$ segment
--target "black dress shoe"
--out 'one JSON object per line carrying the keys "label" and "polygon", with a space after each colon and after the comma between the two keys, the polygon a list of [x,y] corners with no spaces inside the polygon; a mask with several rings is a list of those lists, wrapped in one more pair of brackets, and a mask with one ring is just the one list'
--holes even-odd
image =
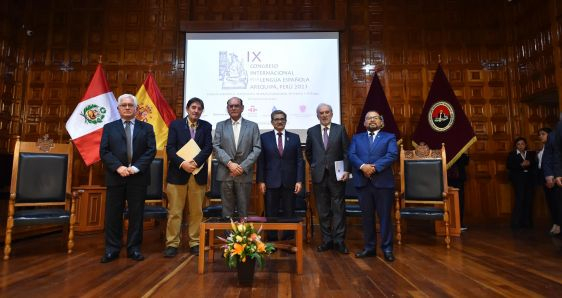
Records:
{"label": "black dress shoe", "polygon": [[372,250],[364,250],[362,251],[357,253],[356,252],[355,257],[358,258],[375,257],[376,255],[376,251]]}
{"label": "black dress shoe", "polygon": [[339,242],[334,245],[335,250],[342,254],[349,254],[349,250],[348,249],[344,243],[345,242]]}
{"label": "black dress shoe", "polygon": [[171,258],[176,256],[177,254],[177,248],[175,247],[169,246],[164,250],[163,254],[165,258]]}
{"label": "black dress shoe", "polygon": [[395,259],[395,258],[392,251],[387,251],[389,252],[384,252],[384,259],[389,262],[393,262]]}
{"label": "black dress shoe", "polygon": [[317,251],[320,252],[326,251],[332,249],[333,247],[333,243],[331,242],[325,242],[327,243],[322,243],[321,245],[317,247]]}
{"label": "black dress shoe", "polygon": [[141,261],[145,259],[143,255],[138,251],[135,251],[128,254],[128,258],[129,258],[136,261]]}
{"label": "black dress shoe", "polygon": [[115,260],[119,257],[119,253],[105,253],[102,257],[100,261],[100,263],[108,263]]}
{"label": "black dress shoe", "polygon": [[196,256],[199,256],[199,245],[195,245],[197,246],[190,247],[190,253]]}

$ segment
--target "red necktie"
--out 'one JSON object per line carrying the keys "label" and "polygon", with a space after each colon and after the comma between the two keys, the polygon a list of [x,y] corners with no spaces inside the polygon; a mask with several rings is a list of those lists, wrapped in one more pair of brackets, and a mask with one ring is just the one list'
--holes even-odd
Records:
{"label": "red necktie", "polygon": [[279,153],[281,157],[283,154],[283,148],[282,135],[284,135],[280,132],[277,133],[278,137],[277,144]]}

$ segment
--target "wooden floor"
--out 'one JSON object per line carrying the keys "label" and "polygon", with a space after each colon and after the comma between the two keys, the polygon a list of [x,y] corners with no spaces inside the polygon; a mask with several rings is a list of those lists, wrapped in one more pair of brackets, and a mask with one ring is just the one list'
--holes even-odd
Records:
{"label": "wooden floor", "polygon": [[[197,259],[184,250],[174,259],[162,258],[163,245],[159,238],[159,229],[146,231],[143,252],[147,258],[143,263],[126,259],[124,251],[116,262],[100,265],[99,260],[103,250],[103,235],[77,236],[75,253],[67,257],[62,246],[60,233],[14,242],[12,259],[0,263],[0,297],[289,297],[465,297],[560,297],[562,293],[562,238],[551,238],[546,233],[546,227],[513,232],[507,227],[473,226],[459,238],[454,238],[451,249],[447,250],[441,238],[433,236],[430,224],[410,225],[402,247],[395,246],[396,261],[388,264],[380,257],[358,260],[351,255],[341,255],[333,251],[318,253],[315,249],[318,239],[304,246],[304,275],[295,275],[294,255],[282,251],[276,252],[268,261],[265,270],[257,272],[253,288],[241,288],[237,286],[236,272],[229,271],[218,254],[216,262],[205,266],[205,275],[197,275]],[[353,252],[361,248],[360,226],[352,226],[349,230],[347,244]]]}

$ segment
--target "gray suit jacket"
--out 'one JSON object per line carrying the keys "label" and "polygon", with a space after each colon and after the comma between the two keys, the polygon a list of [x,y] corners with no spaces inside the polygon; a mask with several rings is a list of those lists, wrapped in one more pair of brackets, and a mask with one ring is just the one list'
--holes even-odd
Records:
{"label": "gray suit jacket", "polygon": [[349,139],[344,127],[335,123],[331,123],[327,150],[324,148],[320,124],[314,126],[308,129],[307,132],[306,148],[305,152],[307,160],[310,166],[311,175],[313,183],[321,183],[326,167],[328,170],[330,175],[330,179],[335,182],[336,181],[334,162],[340,160],[344,160],[344,167],[345,171],[350,172],[350,167],[348,161],[348,153]]}
{"label": "gray suit jacket", "polygon": [[[254,165],[260,154],[261,150],[260,135],[258,125],[251,121],[241,118],[241,125],[237,149],[234,143],[234,136],[232,124],[232,120],[230,118],[217,123],[213,143],[213,148],[217,159],[219,163],[216,176],[218,181],[228,181],[233,180],[239,182],[253,182],[253,177]],[[230,172],[226,165],[231,161],[240,164],[244,170],[244,174],[238,177],[234,177],[230,176]]]}

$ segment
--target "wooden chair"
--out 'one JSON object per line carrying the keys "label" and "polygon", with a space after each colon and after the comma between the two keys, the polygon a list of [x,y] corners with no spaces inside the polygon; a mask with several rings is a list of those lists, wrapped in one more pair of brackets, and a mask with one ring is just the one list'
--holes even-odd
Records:
{"label": "wooden chair", "polygon": [[402,145],[400,151],[400,177],[401,185],[400,192],[395,192],[395,213],[398,245],[401,245],[401,233],[400,218],[411,218],[437,220],[443,220],[445,223],[445,243],[450,249],[449,219],[449,207],[447,204],[447,193],[446,156],[444,143],[442,146],[440,150],[432,150],[420,155],[414,150],[404,150]]}
{"label": "wooden chair", "polygon": [[[164,150],[157,150],[156,155],[150,166],[150,175],[151,181],[147,188],[147,195],[145,200],[144,213],[144,220],[152,219],[158,222],[167,221],[168,210],[167,209],[167,197],[165,192],[167,169],[167,156]],[[124,219],[128,219],[128,210],[127,207],[124,211]],[[162,232],[165,233],[165,224],[160,223]]]}
{"label": "wooden chair", "polygon": [[16,141],[12,166],[12,174],[6,231],[5,237],[4,260],[8,260],[11,252],[12,231],[15,226],[44,225],[66,225],[68,231],[67,254],[71,253],[74,246],[74,234],[76,199],[80,198],[78,192],[71,192],[73,149],[72,144],[61,144],[55,143],[45,135],[36,142],[21,142],[18,136]]}
{"label": "wooden chair", "polygon": [[313,234],[313,214],[312,209],[310,205],[310,192],[308,192],[306,186],[306,182],[304,182],[301,191],[297,193],[295,197],[294,216],[299,217],[305,218],[305,229],[306,229],[305,233],[306,241],[309,242],[311,241]]}
{"label": "wooden chair", "polygon": [[345,204],[345,211],[346,217],[362,217],[362,211],[359,204],[359,200],[357,191],[353,183],[353,178],[346,180],[344,196]]}
{"label": "wooden chair", "polygon": [[217,159],[211,159],[211,156],[209,159],[208,173],[208,177],[210,177],[210,189],[206,193],[206,205],[203,209],[203,215],[205,218],[214,217],[222,217],[222,210],[221,187],[221,181],[216,180],[216,174],[219,163]]}

